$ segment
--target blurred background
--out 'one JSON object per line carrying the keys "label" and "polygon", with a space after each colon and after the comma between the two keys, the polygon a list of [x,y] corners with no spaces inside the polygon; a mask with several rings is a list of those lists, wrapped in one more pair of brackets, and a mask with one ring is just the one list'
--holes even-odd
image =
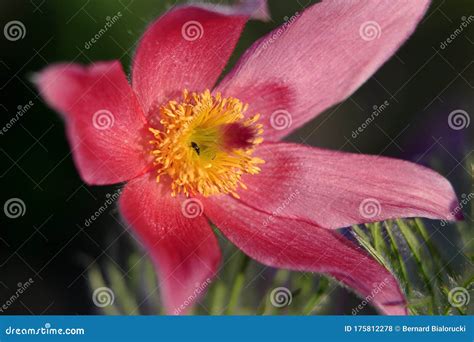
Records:
{"label": "blurred background", "polygon": [[[94,61],[120,59],[128,72],[137,41],[148,24],[176,2],[160,0],[121,0],[117,1],[71,0],[1,0],[0,5],[0,28],[4,29],[13,21],[18,21],[22,31],[19,38],[7,39],[3,29],[0,38],[0,150],[1,206],[14,197],[24,202],[23,215],[12,219],[0,211],[0,306],[31,278],[33,284],[1,314],[97,314],[97,308],[92,302],[88,274],[98,265],[113,263],[121,266],[120,260],[127,257],[127,250],[136,250],[113,204],[92,224],[85,223],[121,186],[89,187],[82,182],[73,164],[62,121],[58,115],[44,105],[30,81],[31,75],[51,63],[65,61],[88,64]],[[448,178],[460,196],[472,192],[472,174],[474,123],[466,124],[474,118],[474,2],[470,0],[435,0],[413,36],[370,80],[345,102],[332,108],[292,135],[288,140],[331,149],[399,157],[430,166]],[[312,3],[305,0],[289,1],[269,0],[272,21],[266,22],[250,21],[227,68],[232,66],[251,43]],[[452,266],[472,267],[472,225],[459,250],[459,235],[448,225],[437,238],[438,245]],[[356,300],[342,288],[331,297],[332,305],[324,313],[349,313]],[[118,13],[122,15],[95,43],[90,44],[91,38]],[[386,106],[362,133],[355,133],[377,107]],[[465,123],[453,128],[448,118],[452,112],[463,117]],[[466,216],[469,220],[472,214],[465,208]]]}

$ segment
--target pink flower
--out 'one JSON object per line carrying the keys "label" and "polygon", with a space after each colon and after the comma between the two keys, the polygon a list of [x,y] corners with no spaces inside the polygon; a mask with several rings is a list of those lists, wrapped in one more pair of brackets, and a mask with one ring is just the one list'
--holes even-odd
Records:
{"label": "pink flower", "polygon": [[280,141],[285,136],[329,107],[347,98],[371,76],[411,34],[427,9],[429,1],[331,1],[327,0],[296,14],[284,26],[254,43],[234,68],[219,84],[215,84],[230,56],[249,17],[248,11],[225,8],[186,6],[173,8],[152,24],[142,37],[133,60],[131,86],[118,61],[99,62],[87,67],[74,64],[51,65],[37,75],[36,82],[47,104],[63,114],[75,163],[83,180],[91,186],[127,182],[120,199],[120,212],[146,247],[157,267],[162,294],[168,313],[180,313],[184,302],[194,299],[195,289],[215,275],[221,258],[219,247],[209,223],[213,222],[237,247],[259,262],[274,267],[327,273],[352,288],[363,297],[371,296],[371,302],[384,314],[406,314],[405,299],[393,275],[353,243],[336,233],[335,228],[399,217],[419,217],[454,220],[451,210],[457,203],[455,193],[447,180],[433,171],[408,162],[384,157],[344,153]]}

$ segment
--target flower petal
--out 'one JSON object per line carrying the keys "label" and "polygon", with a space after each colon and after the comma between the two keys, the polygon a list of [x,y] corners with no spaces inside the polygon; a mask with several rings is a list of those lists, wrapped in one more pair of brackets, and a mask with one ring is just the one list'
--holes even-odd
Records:
{"label": "flower petal", "polygon": [[69,140],[75,163],[83,180],[89,184],[111,184],[128,180],[142,173],[147,167],[149,163],[145,154],[140,132],[144,127],[145,119],[137,100],[118,61],[96,63],[88,67],[75,64],[55,64],[38,73],[34,78],[42,96],[52,108],[64,114]]}
{"label": "flower petal", "polygon": [[449,182],[439,174],[422,166],[405,161],[386,157],[355,154],[333,151],[289,143],[268,143],[263,145],[254,153],[265,161],[259,174],[244,176],[243,181],[249,189],[238,192],[242,201],[250,206],[273,215],[306,221],[324,228],[339,228],[355,224],[386,220],[391,218],[418,217],[452,220],[456,219],[454,210],[458,203],[454,192]]}
{"label": "flower petal", "polygon": [[398,48],[414,30],[427,8],[429,0],[412,1],[408,0],[396,1],[357,1],[333,0],[319,3],[305,10],[302,14],[296,13],[282,26],[258,41],[245,53],[234,69],[221,83],[216,90],[221,92],[226,96],[234,96],[249,104],[249,112],[261,114],[265,130],[264,137],[267,141],[278,140],[287,135],[329,107],[347,98],[371,76]]}
{"label": "flower petal", "polygon": [[220,198],[211,198],[205,201],[205,213],[234,244],[251,257],[268,266],[303,271],[309,271],[327,273],[352,288],[360,295],[364,297],[379,309],[382,313],[399,315],[406,314],[405,300],[393,275],[381,265],[344,237],[334,232],[291,219],[276,217],[271,218],[268,214],[253,209],[228,195]]}
{"label": "flower petal", "polygon": [[184,200],[180,197],[172,197],[170,191],[170,184],[157,183],[154,175],[147,174],[131,181],[126,185],[120,199],[120,209],[122,214],[144,245],[157,267],[161,294],[168,314],[184,314],[209,284],[217,269],[220,261],[220,250],[215,236],[207,220],[202,214],[202,203],[197,199],[190,199]]}
{"label": "flower petal", "polygon": [[141,39],[133,61],[132,84],[146,113],[152,114],[155,107],[165,101],[170,100],[180,95],[185,88],[191,91],[201,91],[212,87],[221,73],[240,36],[242,30],[249,16],[249,13],[227,7],[225,12],[221,6],[212,11],[210,5],[205,8],[193,5],[175,7],[151,24]]}

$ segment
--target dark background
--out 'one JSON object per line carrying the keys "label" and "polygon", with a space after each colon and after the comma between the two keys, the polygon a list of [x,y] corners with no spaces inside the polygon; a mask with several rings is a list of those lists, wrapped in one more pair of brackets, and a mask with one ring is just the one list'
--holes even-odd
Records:
{"label": "dark background", "polygon": [[[62,0],[1,0],[0,5],[0,29],[13,20],[20,20],[26,28],[25,38],[12,42],[0,34],[0,126],[4,127],[21,107],[32,101],[33,105],[7,132],[0,136],[0,163],[1,205],[11,198],[20,198],[26,205],[25,215],[13,220],[0,213],[0,305],[15,292],[18,283],[24,283],[31,277],[35,283],[4,313],[11,314],[86,314],[94,312],[86,276],[92,262],[120,257],[127,236],[116,209],[112,208],[89,227],[85,227],[85,220],[92,215],[118,187],[87,187],[80,179],[72,161],[62,122],[58,115],[44,105],[30,81],[31,74],[57,61],[72,61],[85,64],[100,60],[120,59],[128,71],[136,43],[147,24],[175,2],[156,0],[122,0],[118,1]],[[453,110],[462,109],[473,119],[474,71],[474,21],[443,50],[440,46],[460,25],[463,18],[474,14],[474,2],[470,0],[438,0],[433,2],[427,15],[411,38],[367,83],[345,102],[332,108],[292,135],[290,140],[333,149],[399,157],[429,165],[451,180],[459,194],[471,192],[468,161],[473,159],[473,123],[463,130],[452,130],[448,124],[448,116]],[[270,0],[272,22],[266,23],[253,21],[248,24],[230,64],[256,39],[283,22],[285,16],[290,16],[312,2]],[[355,139],[351,137],[352,131],[362,124],[370,114],[374,105],[380,105],[389,101],[389,107],[362,133]],[[88,50],[85,45],[105,24],[107,16],[114,16],[120,10],[122,18]]]}

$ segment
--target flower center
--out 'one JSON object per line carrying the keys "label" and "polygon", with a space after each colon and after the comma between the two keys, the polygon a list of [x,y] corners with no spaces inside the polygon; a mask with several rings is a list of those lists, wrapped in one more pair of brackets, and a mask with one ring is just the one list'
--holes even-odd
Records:
{"label": "flower center", "polygon": [[152,153],[158,169],[157,182],[161,175],[167,175],[171,178],[172,196],[182,193],[188,196],[198,193],[207,196],[218,194],[231,194],[238,198],[236,191],[238,187],[246,188],[241,179],[242,174],[256,174],[260,172],[258,165],[264,163],[260,158],[252,157],[255,147],[263,141],[261,135],[263,131],[262,125],[257,123],[259,118],[258,114],[248,118],[243,117],[248,107],[237,99],[232,97],[222,98],[220,92],[213,96],[208,89],[202,93],[190,93],[184,89],[182,101],[171,101],[160,108],[160,117],[161,129],[149,128],[155,138],[151,142],[154,146]]}

